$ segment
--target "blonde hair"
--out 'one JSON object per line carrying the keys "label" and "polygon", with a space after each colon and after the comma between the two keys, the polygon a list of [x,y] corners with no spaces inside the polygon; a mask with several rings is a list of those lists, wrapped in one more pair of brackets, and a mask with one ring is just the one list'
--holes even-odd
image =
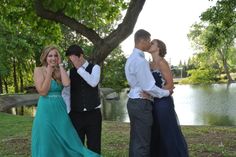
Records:
{"label": "blonde hair", "polygon": [[[40,57],[40,61],[42,65],[42,66],[46,66],[48,65],[47,61],[47,57],[49,53],[53,50],[56,50],[57,52],[58,57],[60,57],[59,50],[55,45],[50,45],[48,46],[47,46],[43,49]],[[56,81],[60,83],[61,82],[61,78],[60,74],[59,67],[55,67],[55,69],[53,73],[52,74],[52,78],[56,80]],[[57,75],[58,74],[60,75]]]}
{"label": "blonde hair", "polygon": [[47,46],[43,49],[40,57],[40,61],[42,65],[43,66],[47,66],[47,57],[50,51],[54,50],[55,48],[57,51],[58,56],[60,56],[59,51],[59,50],[56,46],[52,45],[48,45],[50,46]]}

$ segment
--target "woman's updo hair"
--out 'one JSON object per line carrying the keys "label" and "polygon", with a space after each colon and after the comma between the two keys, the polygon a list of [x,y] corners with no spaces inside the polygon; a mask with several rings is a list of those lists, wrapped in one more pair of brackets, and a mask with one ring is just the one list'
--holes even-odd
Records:
{"label": "woman's updo hair", "polygon": [[156,41],[159,48],[159,56],[164,58],[167,53],[167,49],[165,43],[162,41],[158,39],[154,39],[155,43]]}

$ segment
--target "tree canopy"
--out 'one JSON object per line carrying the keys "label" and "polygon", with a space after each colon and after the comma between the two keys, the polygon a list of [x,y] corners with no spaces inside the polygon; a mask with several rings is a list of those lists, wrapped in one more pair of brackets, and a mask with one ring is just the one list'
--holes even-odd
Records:
{"label": "tree canopy", "polygon": [[[17,0],[13,1],[9,0],[4,0],[0,8],[0,42],[2,46],[0,48],[0,93],[5,92],[23,92],[23,88],[26,86],[30,86],[33,84],[32,75],[34,67],[40,65],[39,59],[41,52],[40,52],[45,45],[53,44],[58,45],[62,54],[69,45],[77,43],[81,45],[84,49],[87,57],[95,63],[102,65],[108,55],[116,48],[121,49],[118,46],[123,40],[131,34],[139,14],[140,13],[145,2],[145,0],[133,0],[131,1],[115,0],[108,1],[104,0],[88,0],[84,1],[78,0],[65,1],[61,0],[53,0],[49,1],[45,0],[36,0],[32,1],[24,0]],[[105,74],[108,70],[104,70]],[[113,59],[113,56],[108,57]]]}
{"label": "tree canopy", "polygon": [[197,50],[198,50],[197,58],[198,58],[200,64],[199,68],[211,68],[215,69],[216,67],[219,69],[221,68],[226,75],[229,83],[233,81],[230,75],[231,67],[235,65],[230,65],[230,63],[234,64],[236,63],[231,61],[236,51],[235,47],[236,27],[236,1],[228,0],[218,0],[215,6],[209,8],[201,14],[201,22],[197,23],[193,25],[190,32],[188,36]]}
{"label": "tree canopy", "polygon": [[[109,1],[103,0],[89,0],[83,1],[77,0],[73,0],[69,2],[66,2],[62,0],[53,0],[49,1],[43,0],[35,0],[35,8],[37,15],[43,18],[60,23],[70,28],[77,33],[80,34],[91,42],[93,47],[91,55],[89,57],[93,62],[101,64],[109,54],[124,40],[131,34],[136,23],[138,17],[143,7],[145,0],[132,0],[128,3],[122,0],[113,0]],[[122,12],[127,9],[124,17],[122,20]]]}

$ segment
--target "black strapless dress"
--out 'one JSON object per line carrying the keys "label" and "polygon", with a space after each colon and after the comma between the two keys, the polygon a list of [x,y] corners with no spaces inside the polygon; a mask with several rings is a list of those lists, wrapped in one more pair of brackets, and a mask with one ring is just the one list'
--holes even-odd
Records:
{"label": "black strapless dress", "polygon": [[[151,157],[188,157],[188,149],[187,144],[183,135],[179,124],[177,115],[174,108],[174,104],[172,96],[167,96],[169,97],[158,98],[154,98],[153,109],[153,118],[154,118],[152,134],[151,145]],[[158,87],[162,88],[165,82],[161,74],[158,70],[154,70],[156,71],[152,71],[152,73],[155,79],[156,83]]]}

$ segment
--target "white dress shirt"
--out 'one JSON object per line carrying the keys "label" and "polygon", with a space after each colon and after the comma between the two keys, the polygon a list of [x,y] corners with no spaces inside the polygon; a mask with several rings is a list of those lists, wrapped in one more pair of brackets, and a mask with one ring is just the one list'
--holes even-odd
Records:
{"label": "white dress shirt", "polygon": [[91,74],[85,70],[89,64],[88,61],[85,61],[85,62],[81,67],[77,69],[77,73],[87,82],[90,86],[95,87],[97,86],[100,80],[101,69],[99,65],[95,64],[93,68],[92,67],[92,71]]}
{"label": "white dress shirt", "polygon": [[130,86],[130,91],[128,95],[129,98],[133,98],[133,99],[137,98],[141,98],[140,94],[143,90],[144,91],[155,97],[161,98],[165,96],[169,96],[170,94],[169,90],[165,90],[160,88],[155,85],[155,81],[153,76],[150,70],[149,64],[145,58],[144,56],[144,52],[136,48],[134,48],[132,53],[127,60],[125,66],[125,71],[126,77]]}

